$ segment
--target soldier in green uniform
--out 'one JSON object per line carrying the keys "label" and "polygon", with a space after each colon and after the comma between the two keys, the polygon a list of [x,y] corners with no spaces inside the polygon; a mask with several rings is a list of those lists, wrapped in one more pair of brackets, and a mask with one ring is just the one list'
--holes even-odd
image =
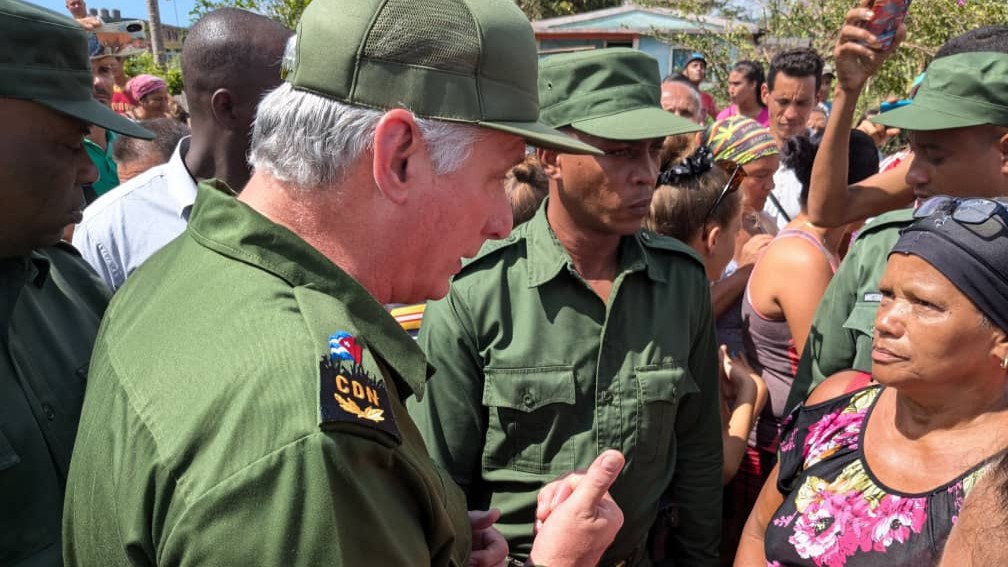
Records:
{"label": "soldier in green uniform", "polygon": [[56,13],[14,0],[0,0],[0,189],[3,204],[0,208],[0,566],[45,566],[61,564],[60,532],[64,491],[87,378],[87,369],[98,326],[110,292],[71,246],[60,240],[64,226],[80,221],[83,202],[82,185],[96,180],[97,173],[86,152],[83,139],[92,123],[133,136],[149,136],[148,132],[112,112],[92,98],[90,67],[85,33],[76,22]]}
{"label": "soldier in green uniform", "polygon": [[[413,0],[316,0],[306,9],[284,57],[285,82],[259,103],[249,156],[255,172],[238,198],[221,181],[201,184],[185,233],[147,261],[121,289],[107,311],[92,360],[90,382],[68,482],[63,556],[70,565],[498,565],[506,558],[506,542],[490,527],[497,513],[468,514],[460,489],[433,464],[402,400],[422,391],[430,371],[422,352],[382,306],[444,296],[462,255],[475,254],[484,240],[508,235],[511,211],[502,183],[506,172],[523,157],[525,142],[577,152],[599,151],[538,122],[535,42],[529,23],[511,0],[417,2]],[[624,462],[618,453],[605,453],[568,501],[565,513],[533,559],[552,566],[575,565],[598,556],[620,525],[619,511],[604,493]],[[558,531],[581,536],[585,545],[563,551]],[[408,240],[399,231],[410,224]]]}
{"label": "soldier in green uniform", "polygon": [[539,83],[542,120],[606,151],[604,156],[580,156],[553,150],[538,151],[550,182],[550,195],[534,217],[505,240],[490,243],[456,276],[447,299],[427,306],[418,341],[437,371],[411,409],[431,453],[463,488],[471,508],[496,507],[503,511],[499,526],[516,556],[523,557],[531,549],[539,488],[559,472],[586,466],[603,447],[617,448],[627,456],[627,465],[611,492],[627,518],[624,527],[602,559],[602,565],[650,565],[647,536],[657,517],[660,499],[665,492],[678,508],[679,526],[672,532],[670,555],[678,565],[716,565],[720,527],[722,458],[715,345],[709,287],[701,260],[679,241],[641,230],[658,174],[658,155],[665,136],[698,130],[697,124],[661,110],[658,62],[641,52],[625,48],[551,56],[541,61]]}
{"label": "soldier in green uniform", "polygon": [[[1008,28],[999,26],[969,32],[950,40],[939,51],[911,105],[876,116],[873,121],[909,131],[913,160],[906,175],[907,197],[921,201],[938,194],[961,196],[992,197],[1008,195],[1008,106]],[[899,236],[899,231],[912,222],[913,208],[895,210],[878,216],[862,229],[830,284],[817,311],[787,407],[798,405],[816,386],[832,374],[851,368],[870,373],[875,314],[881,299],[878,286],[889,252]],[[856,23],[862,14],[857,8],[849,14],[836,50],[838,78],[833,109],[813,175],[821,174],[822,183],[812,182],[821,191],[833,186],[846,190],[846,156],[847,140],[856,101],[868,78],[881,64],[889,53],[866,47],[875,39]],[[861,200],[892,201],[892,197],[863,194]]]}

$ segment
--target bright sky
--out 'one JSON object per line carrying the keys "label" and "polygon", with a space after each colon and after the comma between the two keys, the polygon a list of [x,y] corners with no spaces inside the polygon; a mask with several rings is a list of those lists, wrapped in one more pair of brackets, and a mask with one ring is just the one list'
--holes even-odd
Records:
{"label": "bright sky", "polygon": [[[162,23],[172,25],[178,25],[182,27],[190,27],[189,14],[195,4],[195,0],[159,0],[160,14]],[[123,18],[147,19],[147,0],[85,0],[89,9],[93,8],[97,9],[106,8],[110,10],[117,9],[121,10]],[[65,5],[65,0],[25,0],[50,9],[68,15]]]}

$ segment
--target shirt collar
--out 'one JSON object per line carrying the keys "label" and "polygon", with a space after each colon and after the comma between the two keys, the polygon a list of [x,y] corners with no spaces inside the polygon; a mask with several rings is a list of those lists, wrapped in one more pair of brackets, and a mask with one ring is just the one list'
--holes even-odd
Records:
{"label": "shirt collar", "polygon": [[43,287],[49,276],[50,268],[50,261],[42,254],[34,250],[26,257],[10,258],[0,260],[0,272],[4,277],[5,282],[19,287],[28,284],[32,285],[37,288]]}
{"label": "shirt collar", "polygon": [[174,204],[176,211],[180,218],[188,220],[197,194],[197,186],[194,178],[185,165],[184,159],[189,150],[191,136],[185,136],[179,143],[172,155],[165,170],[166,182],[166,192]]}
{"label": "shirt collar", "polygon": [[361,337],[366,337],[367,345],[404,380],[407,386],[418,396],[422,395],[425,381],[433,371],[417,344],[364,288],[320,252],[288,229],[271,221],[232,196],[234,192],[218,179],[200,182],[186,233],[200,244],[220,254],[254,266],[273,274],[295,287],[310,287],[340,300]]}
{"label": "shirt collar", "polygon": [[[549,199],[547,197],[534,216],[527,223],[526,233],[529,288],[537,287],[555,278],[565,266],[571,274],[575,272],[572,260],[550,226],[546,214]],[[651,239],[650,235],[640,232],[621,238],[619,253],[619,274],[647,270],[648,277],[657,281],[666,281],[658,271],[641,239]]]}

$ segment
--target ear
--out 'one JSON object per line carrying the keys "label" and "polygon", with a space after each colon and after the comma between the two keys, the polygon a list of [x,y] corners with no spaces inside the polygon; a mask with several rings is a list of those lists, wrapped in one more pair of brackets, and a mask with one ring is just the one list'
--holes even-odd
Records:
{"label": "ear", "polygon": [[768,87],[766,83],[761,85],[760,93],[761,99],[763,102],[764,106],[769,106],[769,91]]}
{"label": "ear", "polygon": [[723,236],[722,229],[716,222],[711,222],[708,224],[707,237],[703,243],[706,248],[707,254],[711,254],[716,247],[721,237]]}
{"label": "ear", "polygon": [[229,89],[221,88],[213,92],[210,98],[210,107],[215,123],[228,130],[234,130],[239,121],[236,108],[237,102],[233,94]]}
{"label": "ear", "polygon": [[536,154],[547,177],[554,180],[559,180],[562,175],[562,168],[560,162],[560,157],[561,153],[555,150],[537,148]]}
{"label": "ear", "polygon": [[374,135],[372,173],[376,186],[383,195],[395,204],[404,204],[411,188],[426,168],[430,168],[429,157],[413,115],[404,109],[393,109],[386,113],[378,122]]}
{"label": "ear", "polygon": [[997,142],[1002,158],[1002,164],[1001,168],[1002,172],[1005,176],[1008,176],[1008,130]]}

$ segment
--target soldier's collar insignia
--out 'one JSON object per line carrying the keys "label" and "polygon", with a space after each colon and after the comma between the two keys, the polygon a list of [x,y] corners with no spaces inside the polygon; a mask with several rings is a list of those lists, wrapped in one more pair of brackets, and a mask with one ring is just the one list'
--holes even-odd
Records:
{"label": "soldier's collar insignia", "polygon": [[329,340],[330,354],[320,358],[320,421],[322,425],[329,423],[353,423],[383,431],[393,437],[397,443],[402,442],[384,383],[374,380],[361,364],[363,351],[362,346],[348,333],[340,332],[332,335]]}

